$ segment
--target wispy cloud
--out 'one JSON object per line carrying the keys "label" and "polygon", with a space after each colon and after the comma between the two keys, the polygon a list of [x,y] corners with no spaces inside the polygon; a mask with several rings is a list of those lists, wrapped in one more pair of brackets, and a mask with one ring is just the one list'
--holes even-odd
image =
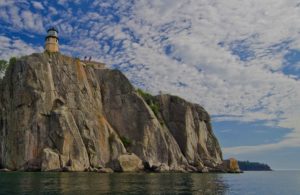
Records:
{"label": "wispy cloud", "polygon": [[[16,2],[10,1],[5,1],[2,3],[0,3],[0,16],[2,16],[0,20],[0,22],[5,23],[11,30],[18,31],[24,30],[31,31],[35,33],[40,33],[44,32],[43,23],[43,18],[44,18],[41,14],[32,12],[29,8],[30,3],[24,0],[21,0]],[[42,4],[38,2],[32,2],[32,5],[37,9],[41,9]]]}
{"label": "wispy cloud", "polygon": [[43,10],[44,8],[43,4],[41,2],[33,1],[32,0],[32,4],[35,9]]}
{"label": "wispy cloud", "polygon": [[1,45],[0,50],[0,59],[4,59],[8,60],[11,56],[19,57],[25,55],[26,55],[37,52],[42,52],[43,50],[43,48],[39,46],[35,46],[31,44],[29,44],[21,40],[17,39],[11,39],[10,37],[2,36],[0,34],[0,41]]}
{"label": "wispy cloud", "polygon": [[234,156],[242,154],[253,153],[263,153],[267,151],[275,151],[279,149],[286,148],[292,148],[290,147],[299,148],[300,146],[300,141],[299,143],[300,136],[297,134],[293,133],[295,137],[291,137],[292,134],[287,138],[283,140],[276,143],[266,144],[257,145],[251,146],[243,146],[233,147],[223,148],[223,152],[228,156]]}

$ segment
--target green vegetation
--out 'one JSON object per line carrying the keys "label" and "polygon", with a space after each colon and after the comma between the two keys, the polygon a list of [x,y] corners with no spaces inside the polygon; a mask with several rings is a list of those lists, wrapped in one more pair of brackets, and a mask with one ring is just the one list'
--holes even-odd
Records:
{"label": "green vegetation", "polygon": [[141,95],[146,102],[148,104],[149,104],[153,101],[154,97],[150,94],[146,92],[145,92],[141,89],[137,89],[138,94]]}
{"label": "green vegetation", "polygon": [[1,74],[5,73],[6,69],[10,66],[14,66],[16,63],[17,59],[16,57],[12,57],[12,59],[11,57],[8,63],[6,60],[2,60],[1,58],[0,63],[0,73],[3,73]]}
{"label": "green vegetation", "polygon": [[160,109],[161,109],[159,104],[157,100],[156,101],[155,97],[150,94],[146,92],[141,89],[137,89],[137,93],[142,97],[151,109],[159,121],[162,126],[165,125],[165,124],[162,118],[159,114],[160,113]]}
{"label": "green vegetation", "polygon": [[0,60],[0,72],[3,73],[4,73],[8,66],[8,64],[6,60]]}
{"label": "green vegetation", "polygon": [[157,103],[153,103],[149,105],[152,110],[157,117],[159,113],[159,109],[160,109],[158,104]]}
{"label": "green vegetation", "polygon": [[15,57],[11,57],[9,61],[9,66],[14,66],[16,64],[17,58]]}
{"label": "green vegetation", "polygon": [[270,171],[272,170],[269,165],[261,163],[255,162],[243,161],[239,161],[238,164],[239,164],[239,168],[244,171]]}
{"label": "green vegetation", "polygon": [[127,148],[129,147],[132,146],[132,141],[124,136],[121,136],[120,138],[122,142],[126,149]]}
{"label": "green vegetation", "polygon": [[140,89],[137,89],[138,94],[142,97],[152,110],[156,116],[158,116],[160,109],[160,107],[157,101],[155,101],[155,99],[151,94],[147,93]]}

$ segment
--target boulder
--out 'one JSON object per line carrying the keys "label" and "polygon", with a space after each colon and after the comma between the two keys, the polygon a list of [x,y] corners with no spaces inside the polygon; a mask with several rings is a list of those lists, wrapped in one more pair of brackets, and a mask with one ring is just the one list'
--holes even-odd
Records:
{"label": "boulder", "polygon": [[201,161],[197,161],[195,165],[196,168],[198,172],[202,172],[202,171],[204,167],[203,163]]}
{"label": "boulder", "polygon": [[186,170],[189,172],[198,172],[198,169],[195,167],[191,165],[187,165],[185,169]]}
{"label": "boulder", "polygon": [[[84,171],[89,172],[98,172],[99,170],[99,169],[92,167],[90,167]],[[101,169],[101,168],[100,167],[100,169]]]}
{"label": "boulder", "polygon": [[149,160],[143,163],[144,167],[145,170],[148,171],[152,172],[156,172],[161,168],[159,167],[163,164],[166,165],[165,163],[161,163],[152,161],[153,160]]}
{"label": "boulder", "polygon": [[210,170],[206,167],[203,167],[201,171],[203,173],[208,173],[209,171]]}
{"label": "boulder", "polygon": [[4,169],[0,169],[0,172],[10,172],[12,171],[6,168],[2,168]]}
{"label": "boulder", "polygon": [[51,149],[50,148],[46,148],[43,150],[42,159],[41,171],[57,171],[61,170],[61,165],[59,155]]}
{"label": "boulder", "polygon": [[110,168],[102,168],[97,171],[99,173],[113,173],[114,171]]}
{"label": "boulder", "polygon": [[155,172],[159,172],[160,173],[165,172],[169,172],[170,170],[170,168],[167,164],[163,163],[159,164],[161,165],[153,165],[150,170],[150,171]]}
{"label": "boulder", "polygon": [[144,169],[144,167],[142,161],[139,157],[132,153],[133,154],[128,154],[120,155],[117,160],[119,164],[120,168],[122,172],[136,172]]}

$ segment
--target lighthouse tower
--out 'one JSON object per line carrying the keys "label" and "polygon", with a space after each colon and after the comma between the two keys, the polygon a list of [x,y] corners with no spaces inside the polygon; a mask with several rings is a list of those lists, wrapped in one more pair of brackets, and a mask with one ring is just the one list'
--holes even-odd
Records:
{"label": "lighthouse tower", "polygon": [[49,52],[59,52],[59,48],[58,39],[59,41],[58,34],[58,30],[53,27],[52,27],[47,30],[47,35],[45,39],[45,50]]}

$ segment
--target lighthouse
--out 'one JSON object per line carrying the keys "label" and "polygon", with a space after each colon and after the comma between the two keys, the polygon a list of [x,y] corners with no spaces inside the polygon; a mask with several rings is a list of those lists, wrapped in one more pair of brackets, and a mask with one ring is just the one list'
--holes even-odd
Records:
{"label": "lighthouse", "polygon": [[45,51],[52,52],[59,52],[59,48],[58,39],[59,41],[58,34],[58,30],[56,28],[52,27],[47,30],[47,35],[45,39]]}

